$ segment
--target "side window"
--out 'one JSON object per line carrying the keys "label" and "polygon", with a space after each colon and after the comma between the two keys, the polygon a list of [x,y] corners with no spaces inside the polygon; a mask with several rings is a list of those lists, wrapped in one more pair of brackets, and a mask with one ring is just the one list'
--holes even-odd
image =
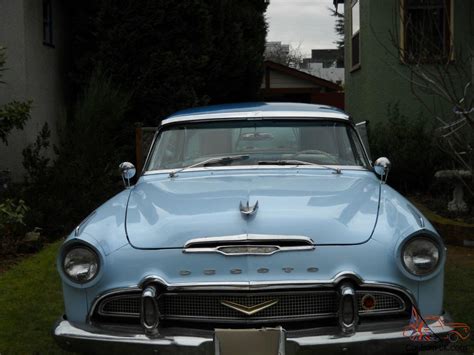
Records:
{"label": "side window", "polygon": [[360,0],[352,0],[351,7],[351,65],[353,69],[357,68],[360,64]]}
{"label": "side window", "polygon": [[163,148],[158,150],[160,150],[162,154],[159,158],[160,160],[159,166],[164,165],[173,167],[173,165],[179,166],[181,162],[182,156],[182,151],[183,139],[185,132],[184,130],[174,130],[176,131],[165,132],[162,137],[160,144]]}
{"label": "side window", "polygon": [[452,22],[451,0],[402,0],[401,5],[400,14],[401,22],[400,26],[401,30],[400,42],[402,60],[407,63],[430,63],[444,61],[452,59],[453,48],[452,37]]}
{"label": "side window", "polygon": [[54,46],[53,39],[53,19],[52,4],[52,0],[43,0],[42,7],[43,5],[43,44],[49,46]]}

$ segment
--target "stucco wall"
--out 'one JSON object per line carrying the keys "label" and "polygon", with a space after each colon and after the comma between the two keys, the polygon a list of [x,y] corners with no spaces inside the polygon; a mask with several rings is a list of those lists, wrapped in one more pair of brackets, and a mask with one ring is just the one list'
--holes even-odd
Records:
{"label": "stucco wall", "polygon": [[[398,103],[401,113],[409,117],[414,117],[423,112],[427,119],[431,117],[412,93],[406,76],[409,74],[407,68],[401,63],[392,40],[392,33],[399,31],[399,0],[360,0],[360,41],[361,65],[359,69],[351,70],[350,66],[351,60],[350,42],[351,38],[350,30],[351,26],[350,20],[351,0],[346,0],[344,8],[346,21],[345,54],[346,71],[345,94],[345,109],[358,121],[368,120],[374,123],[387,118],[388,105]],[[454,5],[454,39],[456,50],[467,44],[472,44],[472,19],[474,17],[472,0],[455,0]],[[451,109],[437,97],[424,96],[424,100],[430,105],[436,107],[438,112],[449,114]]]}
{"label": "stucco wall", "polygon": [[[61,1],[57,0],[52,1],[54,47],[43,45],[43,14],[42,1],[34,0],[0,0],[0,45],[7,47],[7,69],[4,73],[4,80],[7,85],[0,85],[0,104],[14,100],[33,100],[33,106],[30,120],[23,131],[14,131],[9,137],[9,143],[7,147],[0,143],[0,170],[10,170],[15,181],[23,180],[24,170],[22,164],[22,150],[29,144],[34,142],[39,131],[46,121],[49,125],[52,135],[51,144],[57,144],[58,136],[57,131],[61,121],[65,119],[66,99],[64,83],[65,79],[65,69],[62,64],[65,51],[66,40],[65,27],[65,12]],[[52,156],[52,150],[48,153]]]}

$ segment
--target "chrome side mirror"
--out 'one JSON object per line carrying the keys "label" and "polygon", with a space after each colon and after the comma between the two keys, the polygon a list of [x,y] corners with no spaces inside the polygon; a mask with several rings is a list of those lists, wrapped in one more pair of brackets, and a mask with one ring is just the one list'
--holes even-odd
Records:
{"label": "chrome side mirror", "polygon": [[134,177],[136,173],[136,169],[134,165],[132,163],[128,162],[124,162],[119,165],[119,168],[121,172],[122,178],[125,188],[129,188],[131,186],[130,181],[130,179]]}
{"label": "chrome side mirror", "polygon": [[385,157],[380,157],[375,161],[374,166],[374,170],[376,174],[380,176],[382,183],[385,183],[387,180],[389,172],[391,167],[391,163],[389,159]]}

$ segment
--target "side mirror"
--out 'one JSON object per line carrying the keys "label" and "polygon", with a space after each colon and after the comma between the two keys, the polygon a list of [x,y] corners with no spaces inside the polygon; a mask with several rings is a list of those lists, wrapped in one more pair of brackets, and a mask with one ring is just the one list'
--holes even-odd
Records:
{"label": "side mirror", "polygon": [[125,188],[129,188],[131,186],[130,181],[130,179],[134,177],[136,173],[136,169],[134,165],[132,163],[128,162],[124,162],[119,165],[119,168],[121,172],[122,178]]}
{"label": "side mirror", "polygon": [[391,163],[389,159],[385,157],[380,157],[375,161],[374,166],[374,170],[376,174],[380,176],[382,183],[385,183],[387,180],[389,172],[391,167]]}

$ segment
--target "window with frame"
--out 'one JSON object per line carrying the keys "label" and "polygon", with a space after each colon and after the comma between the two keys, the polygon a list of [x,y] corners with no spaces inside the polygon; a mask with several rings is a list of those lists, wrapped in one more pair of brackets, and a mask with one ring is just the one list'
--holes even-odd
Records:
{"label": "window with frame", "polygon": [[52,5],[52,1],[50,0],[43,0],[43,44],[46,45],[50,46],[54,46],[53,39],[53,30]]}
{"label": "window with frame", "polygon": [[452,59],[452,19],[451,0],[401,0],[401,27],[402,31],[401,40],[401,56],[403,61],[407,63],[430,63],[446,61]]}
{"label": "window with frame", "polygon": [[352,0],[351,7],[351,64],[353,69],[360,66],[360,0]]}

